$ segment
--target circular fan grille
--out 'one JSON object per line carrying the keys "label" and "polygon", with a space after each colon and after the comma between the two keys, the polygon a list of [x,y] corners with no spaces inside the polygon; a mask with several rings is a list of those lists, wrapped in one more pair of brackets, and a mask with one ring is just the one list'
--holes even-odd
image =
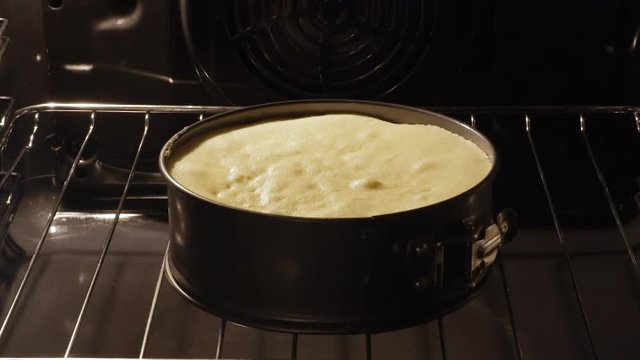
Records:
{"label": "circular fan grille", "polygon": [[428,47],[435,20],[435,0],[316,0],[237,0],[230,3],[229,29],[230,35],[242,57],[258,76],[275,89],[288,95],[310,97],[346,97],[375,98],[389,92],[409,76],[421,62]]}

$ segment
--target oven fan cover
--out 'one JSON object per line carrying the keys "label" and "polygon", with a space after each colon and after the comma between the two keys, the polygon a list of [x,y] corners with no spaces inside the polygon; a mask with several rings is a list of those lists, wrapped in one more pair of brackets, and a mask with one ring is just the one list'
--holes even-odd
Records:
{"label": "oven fan cover", "polygon": [[218,95],[224,95],[220,82],[224,83],[225,69],[230,69],[239,61],[260,84],[280,95],[289,98],[380,98],[399,86],[419,68],[429,48],[436,20],[436,0],[409,1],[357,0],[315,0],[302,1],[280,0],[244,0],[215,2],[192,0],[183,0],[181,5],[183,29],[189,52],[200,77],[208,88]]}

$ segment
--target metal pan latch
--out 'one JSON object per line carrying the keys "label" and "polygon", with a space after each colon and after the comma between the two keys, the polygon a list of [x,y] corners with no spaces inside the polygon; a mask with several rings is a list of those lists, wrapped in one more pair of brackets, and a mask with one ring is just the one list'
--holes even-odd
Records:
{"label": "metal pan latch", "polygon": [[472,274],[476,275],[495,261],[499,247],[503,244],[511,241],[516,231],[517,217],[514,211],[510,209],[505,209],[499,213],[496,219],[496,223],[486,228],[483,238],[472,243],[471,264]]}

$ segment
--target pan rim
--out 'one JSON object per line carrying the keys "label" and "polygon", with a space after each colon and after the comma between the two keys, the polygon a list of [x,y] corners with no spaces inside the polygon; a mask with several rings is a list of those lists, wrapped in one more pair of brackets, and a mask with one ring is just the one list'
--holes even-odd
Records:
{"label": "pan rim", "polygon": [[[240,212],[282,220],[327,223],[369,220],[384,219],[423,211],[448,204],[470,195],[493,180],[498,172],[500,159],[491,141],[483,134],[469,125],[444,115],[423,109],[405,105],[377,101],[342,99],[316,99],[314,100],[295,100],[272,102],[239,108],[208,117],[187,126],[175,134],[163,145],[158,158],[160,171],[167,183],[180,191],[201,201],[233,211]],[[485,151],[492,162],[490,170],[484,178],[472,187],[454,196],[433,204],[412,209],[369,216],[351,217],[306,217],[263,212],[234,206],[215,201],[194,192],[181,184],[170,175],[167,166],[167,162],[171,156],[173,147],[180,145],[180,140],[187,135],[211,123],[232,115],[236,115],[245,112],[252,112],[271,107],[277,107],[299,105],[313,105],[321,103],[325,106],[335,104],[370,105],[401,109],[406,111],[419,113],[435,117],[447,122],[451,122],[471,133],[478,138],[489,151]],[[479,146],[478,142],[458,132],[451,131]],[[314,115],[331,113],[319,111],[308,114]],[[254,120],[246,123],[257,122],[261,120]],[[339,113],[349,113],[343,111]]]}

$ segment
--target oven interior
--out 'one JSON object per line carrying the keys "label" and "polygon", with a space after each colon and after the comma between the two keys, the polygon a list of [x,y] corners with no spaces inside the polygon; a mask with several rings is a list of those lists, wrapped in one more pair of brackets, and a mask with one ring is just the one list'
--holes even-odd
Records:
{"label": "oven interior", "polygon": [[[573,7],[546,2],[517,9],[500,1],[482,2],[455,19],[470,20],[471,28],[443,36],[456,22],[435,29],[425,65],[416,70],[416,79],[383,95],[357,94],[424,107],[450,116],[476,127],[492,141],[501,157],[501,169],[495,183],[494,209],[512,208],[519,214],[520,228],[514,241],[504,247],[481,293],[465,307],[427,324],[392,332],[351,335],[314,335],[272,332],[240,326],[204,313],[181,298],[163,278],[162,264],[168,241],[166,190],[156,165],[157,153],[166,140],[183,126],[242,105],[302,96],[285,85],[268,87],[278,72],[261,77],[246,67],[233,47],[214,63],[227,99],[218,96],[199,79],[188,58],[176,15],[185,1],[108,1],[99,4],[61,0],[0,3],[0,89],[8,96],[0,97],[0,302],[0,356],[7,357],[169,358],[414,359],[540,359],[545,358],[636,359],[640,312],[640,269],[637,262],[640,244],[640,108],[632,105],[638,100],[634,18],[626,13],[638,6],[623,0],[610,7],[597,3]],[[465,50],[484,61],[463,66],[455,62],[438,76],[431,77],[448,57],[460,62]],[[437,2],[440,23],[465,4]],[[263,2],[238,1],[224,10],[242,13]],[[537,23],[535,19],[546,19],[549,29],[539,32],[522,30]],[[560,52],[563,41],[598,33]],[[415,86],[429,78],[435,89],[418,94]],[[614,34],[613,52],[604,47],[597,51],[584,44],[606,44]],[[134,57],[140,39],[149,39],[139,57]],[[236,40],[241,48],[249,35],[240,31]],[[305,90],[314,96],[327,89],[310,87]],[[472,44],[452,46],[460,36]],[[554,30],[575,29],[553,37]],[[575,18],[562,17],[579,8]],[[493,15],[492,28],[482,25]],[[548,64],[532,66],[543,58]],[[508,62],[524,56],[517,65]],[[587,76],[595,67],[602,71]],[[575,63],[563,63],[575,56]]]}

